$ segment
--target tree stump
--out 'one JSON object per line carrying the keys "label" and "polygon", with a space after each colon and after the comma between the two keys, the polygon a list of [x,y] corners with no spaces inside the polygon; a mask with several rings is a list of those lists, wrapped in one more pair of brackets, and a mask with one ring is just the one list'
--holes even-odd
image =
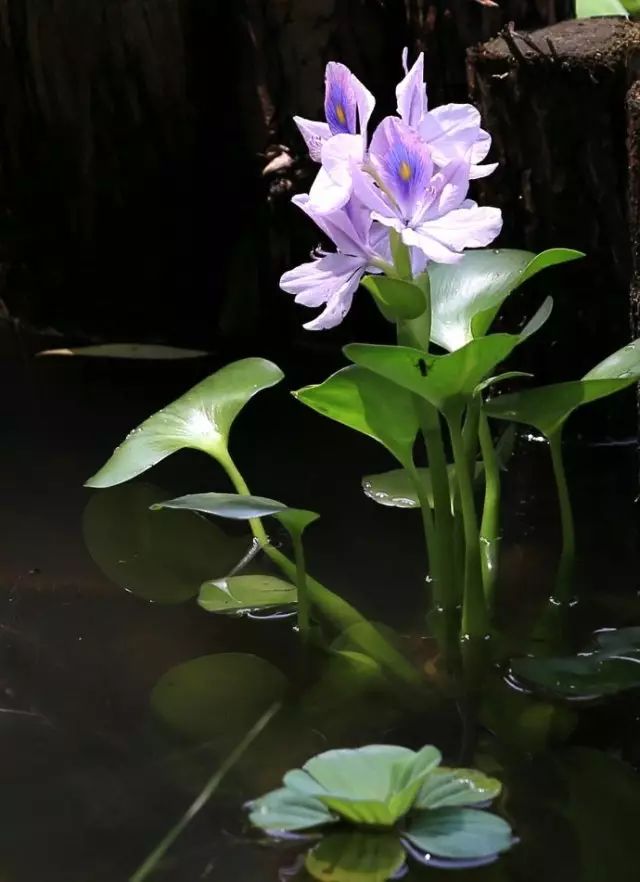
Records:
{"label": "tree stump", "polygon": [[628,165],[626,143],[626,95],[632,81],[637,77],[640,61],[640,27],[618,17],[565,22],[523,36],[507,29],[500,37],[469,51],[469,77],[472,94],[493,137],[493,158],[500,163],[498,171],[480,185],[482,202],[502,208],[505,224],[500,243],[509,247],[523,247],[536,251],[557,245],[585,251],[587,258],[542,279],[544,290],[555,294],[555,313],[546,330],[546,346],[557,341],[536,371],[539,380],[577,377],[630,338],[629,299],[631,264],[628,203]]}

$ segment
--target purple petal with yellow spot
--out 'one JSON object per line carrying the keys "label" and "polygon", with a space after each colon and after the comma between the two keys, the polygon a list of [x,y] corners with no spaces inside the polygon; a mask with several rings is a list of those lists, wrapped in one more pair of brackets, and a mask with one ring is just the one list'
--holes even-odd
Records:
{"label": "purple petal with yellow spot", "polygon": [[355,134],[357,130],[357,106],[356,95],[352,80],[353,76],[350,71],[345,65],[334,62],[329,62],[326,67],[325,84],[325,116],[332,134]]}
{"label": "purple petal with yellow spot", "polygon": [[387,117],[378,127],[373,136],[370,149],[370,161],[380,178],[380,185],[398,214],[407,222],[411,220],[421,204],[432,177],[433,167],[429,149],[415,131],[396,117]]}

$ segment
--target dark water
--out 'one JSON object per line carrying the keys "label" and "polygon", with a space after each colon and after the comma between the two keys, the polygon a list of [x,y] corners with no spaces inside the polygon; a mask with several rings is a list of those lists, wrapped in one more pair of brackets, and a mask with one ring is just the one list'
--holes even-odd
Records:
{"label": "dark water", "polygon": [[[127,879],[185,810],[231,747],[276,696],[287,696],[285,708],[225,781],[217,795],[173,847],[153,878],[174,882],[203,879],[268,882],[296,863],[299,848],[265,848],[245,826],[241,803],[277,785],[282,773],[322,749],[381,741],[439,746],[448,762],[472,761],[505,781],[499,807],[515,827],[522,843],[493,867],[455,874],[479,882],[636,882],[640,782],[633,768],[640,760],[640,705],[634,694],[581,706],[531,700],[495,682],[476,728],[463,701],[435,699],[420,707],[374,685],[357,691],[339,670],[318,666],[312,686],[300,691],[300,660],[290,624],[209,617],[192,600],[176,606],[151,603],[117,586],[93,560],[84,543],[108,536],[106,556],[141,529],[148,494],[164,496],[228,488],[216,465],[197,453],[176,454],[144,478],[160,489],[90,492],[81,487],[129,429],[219,365],[214,362],[177,364],[31,359],[4,362],[3,426],[0,435],[0,560],[0,791],[4,806],[0,828],[0,880],[8,882],[115,882]],[[231,446],[253,492],[322,512],[322,520],[309,536],[309,570],[371,618],[397,629],[417,664],[429,664],[433,645],[423,638],[426,614],[419,518],[414,512],[384,510],[361,496],[360,476],[392,467],[382,448],[303,409],[281,388],[262,394],[237,420]],[[570,443],[569,472],[575,495],[581,553],[579,575],[581,602],[572,615],[575,647],[584,645],[592,629],[640,623],[640,574],[636,525],[637,453],[633,444],[595,446],[577,441]],[[558,524],[544,444],[523,441],[505,481],[506,533],[502,548],[501,622],[516,644],[538,602],[549,591],[558,549]],[[116,564],[150,597],[199,584],[222,561],[239,557],[247,546],[244,534],[184,515],[157,530],[158,560]],[[294,369],[289,388],[323,377],[333,366],[317,355]],[[175,668],[197,658],[231,653],[201,667]],[[410,876],[437,879],[445,872],[413,869]],[[151,692],[164,675],[165,690]]]}

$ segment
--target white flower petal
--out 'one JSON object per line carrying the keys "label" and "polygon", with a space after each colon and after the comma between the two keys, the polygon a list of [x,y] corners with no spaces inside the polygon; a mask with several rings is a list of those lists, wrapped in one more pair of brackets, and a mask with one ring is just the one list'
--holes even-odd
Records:
{"label": "white flower petal", "polygon": [[321,150],[324,143],[331,137],[331,133],[329,125],[325,122],[320,122],[309,120],[295,116],[293,119],[306,143],[311,159],[317,162],[321,162]]}
{"label": "white flower petal", "polygon": [[285,292],[295,295],[295,302],[312,308],[326,304],[326,307],[320,315],[303,326],[311,330],[328,329],[340,323],[350,308],[354,293],[365,270],[365,263],[362,258],[349,257],[335,253],[302,265],[284,274],[281,279],[280,286]]}

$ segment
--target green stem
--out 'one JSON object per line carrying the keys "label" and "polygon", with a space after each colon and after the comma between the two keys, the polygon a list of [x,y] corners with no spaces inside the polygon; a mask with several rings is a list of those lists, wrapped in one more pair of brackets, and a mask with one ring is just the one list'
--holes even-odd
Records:
{"label": "green stem", "polygon": [[298,593],[298,601],[297,605],[298,617],[298,627],[300,635],[304,643],[308,643],[310,632],[310,607],[307,583],[307,576],[305,564],[305,557],[302,536],[298,533],[291,533],[296,570],[296,585]]}
{"label": "green stem", "polygon": [[488,608],[492,607],[497,581],[497,553],[499,541],[499,531],[501,482],[500,468],[486,414],[480,413],[479,432],[480,447],[484,464],[485,490],[483,512],[480,531],[480,539],[482,558],[482,572],[485,596]]}
{"label": "green stem", "polygon": [[[313,578],[307,575],[306,580],[307,592],[310,603],[340,634],[358,624],[357,633],[352,632],[353,641],[361,646],[363,652],[369,655],[386,668],[388,672],[406,685],[416,688],[422,686],[422,679],[407,659],[384,639],[378,630],[347,602]],[[295,583],[297,575],[297,565],[271,544],[260,518],[249,520],[254,536],[266,554],[285,576]],[[237,492],[241,495],[251,495],[247,485],[228,452],[223,458],[217,450],[216,457],[225,469]]]}
{"label": "green stem", "polygon": [[554,475],[557,488],[560,511],[562,531],[562,549],[556,579],[554,598],[558,603],[568,603],[571,598],[574,582],[575,557],[576,551],[574,518],[562,453],[562,428],[549,437],[549,442]]}
{"label": "green stem", "polygon": [[450,433],[464,527],[465,551],[465,561],[462,630],[463,636],[471,638],[484,638],[488,628],[487,612],[482,579],[482,569],[479,539],[479,534],[472,479],[468,465],[468,460],[461,428],[461,413],[446,414]]}

